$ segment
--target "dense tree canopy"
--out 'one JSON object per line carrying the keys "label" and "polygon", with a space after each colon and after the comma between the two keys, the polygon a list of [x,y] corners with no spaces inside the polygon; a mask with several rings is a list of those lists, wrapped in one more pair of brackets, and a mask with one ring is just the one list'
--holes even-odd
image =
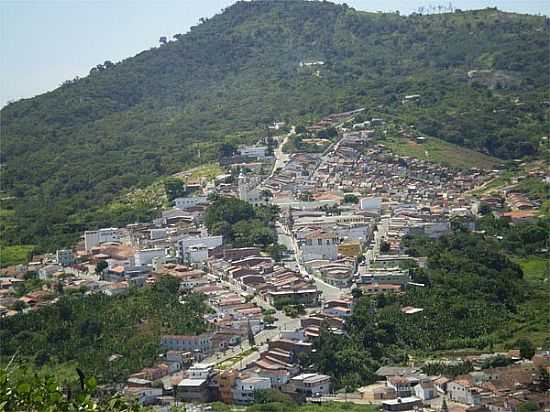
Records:
{"label": "dense tree canopy", "polygon": [[[86,374],[96,376],[101,382],[125,379],[128,375],[152,363],[160,350],[160,337],[161,333],[178,334],[197,334],[205,330],[206,326],[202,316],[208,310],[200,295],[188,295],[184,304],[179,303],[177,293],[179,283],[174,278],[162,278],[154,287],[131,290],[128,295],[110,297],[101,293],[88,296],[77,294],[63,297],[55,304],[27,313],[0,319],[0,354],[5,361],[16,353],[18,362],[31,362],[37,367],[75,361]],[[114,362],[108,362],[112,354],[123,355]]]}
{"label": "dense tree canopy", "polygon": [[[305,364],[312,364],[334,377],[338,385],[354,387],[375,380],[373,373],[378,365],[404,362],[410,354],[469,347],[483,349],[501,342],[503,337],[509,335],[511,322],[518,316],[519,309],[527,300],[532,287],[524,280],[521,268],[509,259],[494,240],[458,229],[451,234],[436,240],[418,237],[406,239],[406,248],[414,254],[428,257],[427,268],[412,268],[413,280],[426,286],[410,286],[403,295],[381,295],[374,297],[353,293],[356,300],[352,315],[346,323],[346,334],[334,335],[325,330],[315,344],[316,351],[305,360]],[[424,310],[412,315],[404,314],[400,309],[405,306],[413,306]],[[449,372],[458,374],[467,369],[468,365]],[[529,352],[528,343],[522,342],[525,352]],[[434,364],[430,370],[438,369]]]}
{"label": "dense tree canopy", "polygon": [[274,222],[277,215],[277,208],[273,206],[254,206],[249,203],[236,198],[231,197],[213,196],[205,217],[205,223],[209,230],[213,234],[220,234],[224,236],[224,240],[236,247],[259,246],[263,248],[271,247],[268,249],[276,255],[280,252],[275,246],[277,238],[274,228]]}

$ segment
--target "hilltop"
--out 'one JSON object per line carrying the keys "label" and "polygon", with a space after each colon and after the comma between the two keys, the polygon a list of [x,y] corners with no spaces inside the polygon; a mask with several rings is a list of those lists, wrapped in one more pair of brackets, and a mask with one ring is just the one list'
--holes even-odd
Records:
{"label": "hilltop", "polygon": [[[215,160],[223,142],[238,143],[245,134],[261,136],[266,126],[274,120],[308,122],[330,113],[366,106],[368,115],[394,118],[415,126],[419,132],[503,159],[537,156],[548,110],[547,98],[549,58],[547,50],[548,19],[501,12],[495,9],[432,15],[401,16],[393,13],[366,13],[326,2],[292,2],[239,2],[162,46],[117,63],[107,62],[92,68],[88,77],[71,80],[49,93],[10,104],[1,110],[2,162],[2,208],[12,210],[0,214],[4,244],[33,244],[44,250],[71,244],[85,228],[121,224],[150,217],[152,210],[144,208],[110,209],[104,206],[132,187],[143,187],[184,168]],[[412,102],[404,101],[406,95],[420,95]]]}

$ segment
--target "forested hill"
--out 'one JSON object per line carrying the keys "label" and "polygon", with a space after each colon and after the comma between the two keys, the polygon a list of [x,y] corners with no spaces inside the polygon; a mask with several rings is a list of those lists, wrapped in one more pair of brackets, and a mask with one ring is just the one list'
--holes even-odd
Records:
{"label": "forested hill", "polygon": [[[421,132],[507,159],[538,154],[540,137],[545,134],[544,116],[548,108],[548,20],[541,17],[504,13],[494,9],[423,16],[358,12],[344,5],[321,2],[283,1],[239,2],[163,46],[149,50],[116,64],[109,62],[94,67],[86,78],[70,80],[52,92],[11,104],[2,109],[2,197],[16,197],[1,206],[13,209],[8,220],[2,219],[3,242],[33,244],[49,248],[74,241],[74,234],[89,226],[121,223],[142,217],[147,211],[118,211],[114,219],[103,206],[127,188],[145,184],[189,165],[216,158],[219,143],[231,138],[235,142],[243,131],[257,131],[273,120],[307,121],[329,113],[365,106],[369,114],[395,118],[416,126]],[[405,105],[400,102],[406,94],[421,94],[419,103]],[[300,62],[324,61],[324,65],[308,66]]]}

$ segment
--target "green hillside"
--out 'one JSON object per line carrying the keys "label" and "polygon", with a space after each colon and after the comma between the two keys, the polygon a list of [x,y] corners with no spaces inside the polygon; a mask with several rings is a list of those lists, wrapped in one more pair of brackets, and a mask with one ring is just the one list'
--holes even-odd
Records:
{"label": "green hillside", "polygon": [[[145,208],[117,208],[115,212],[103,206],[132,187],[149,185],[160,177],[217,158],[219,146],[224,140],[238,141],[240,133],[260,133],[273,119],[306,122],[333,112],[365,106],[367,116],[388,116],[414,126],[422,133],[505,159],[537,155],[540,138],[547,128],[548,53],[547,48],[548,20],[541,17],[503,13],[494,9],[424,16],[358,12],[344,5],[323,2],[241,1],[163,46],[143,52],[119,63],[106,62],[91,69],[89,77],[68,81],[52,92],[7,105],[1,112],[2,168],[1,185],[7,196],[0,207],[15,210],[15,214],[2,214],[0,221],[4,244],[28,244],[43,250],[69,244],[87,227],[122,224],[151,216],[152,211]],[[417,102],[402,104],[405,95],[421,94]],[[324,65],[308,66],[299,63],[321,60]]]}

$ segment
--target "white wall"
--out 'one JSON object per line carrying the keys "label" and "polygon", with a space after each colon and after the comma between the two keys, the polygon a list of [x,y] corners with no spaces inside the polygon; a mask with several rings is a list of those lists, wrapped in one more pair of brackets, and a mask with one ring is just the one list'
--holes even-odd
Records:
{"label": "white wall", "polygon": [[175,207],[179,209],[183,209],[195,206],[200,204],[204,204],[208,203],[207,198],[206,196],[194,196],[190,197],[185,197],[177,198],[174,200],[175,204]]}
{"label": "white wall", "polygon": [[182,257],[185,258],[187,251],[190,246],[194,246],[203,245],[209,248],[214,248],[222,245],[223,241],[223,237],[221,235],[217,236],[211,236],[191,237],[178,240],[178,248]]}
{"label": "white wall", "polygon": [[266,153],[267,147],[265,146],[247,146],[245,147],[239,148],[239,152],[242,156],[249,157],[262,158],[262,159],[266,157]]}
{"label": "white wall", "polygon": [[369,210],[380,210],[381,206],[381,200],[383,200],[379,197],[368,197],[364,198],[360,198],[360,208],[364,210],[366,209]]}
{"label": "white wall", "polygon": [[143,266],[152,264],[153,258],[158,257],[164,257],[166,253],[164,248],[155,248],[151,249],[146,249],[138,251],[134,254],[135,266],[140,267],[138,266]]}
{"label": "white wall", "polygon": [[89,250],[98,245],[102,243],[113,242],[119,242],[121,238],[118,228],[104,228],[94,231],[85,231],[84,235],[85,245],[85,249]]}

